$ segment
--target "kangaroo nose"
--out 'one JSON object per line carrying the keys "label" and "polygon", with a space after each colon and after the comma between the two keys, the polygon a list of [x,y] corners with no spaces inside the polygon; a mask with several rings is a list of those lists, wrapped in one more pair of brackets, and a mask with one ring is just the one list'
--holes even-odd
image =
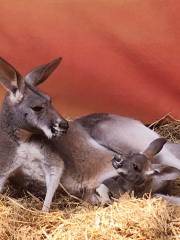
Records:
{"label": "kangaroo nose", "polygon": [[114,160],[117,162],[121,162],[121,160],[122,160],[120,156],[116,154],[114,157]]}
{"label": "kangaroo nose", "polygon": [[124,160],[119,156],[121,155],[115,155],[113,159],[112,160],[112,164],[115,169],[123,167],[123,164]]}
{"label": "kangaroo nose", "polygon": [[67,129],[68,131],[69,125],[68,121],[64,120],[61,120],[60,124],[59,122],[59,127],[65,131],[66,133]]}

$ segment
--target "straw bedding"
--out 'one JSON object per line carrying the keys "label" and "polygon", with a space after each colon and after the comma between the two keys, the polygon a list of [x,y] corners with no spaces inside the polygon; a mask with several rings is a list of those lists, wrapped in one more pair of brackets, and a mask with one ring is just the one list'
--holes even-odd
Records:
{"label": "straw bedding", "polygon": [[[56,194],[50,213],[44,213],[40,212],[42,205],[42,199],[28,192],[20,198],[15,198],[11,189],[9,189],[6,194],[1,195],[0,200],[0,239],[5,240],[41,240],[45,239],[52,240],[93,240],[97,239],[106,240],[112,239],[113,240],[146,240],[150,239],[175,240],[180,239],[180,207],[169,204],[161,199],[157,199],[153,198],[149,195],[144,196],[144,198],[138,199],[132,196],[130,197],[126,194],[109,206],[104,208],[102,207],[93,207],[86,203],[74,199],[65,195]],[[180,142],[180,122],[168,116],[155,123],[149,126],[158,132],[163,136],[174,142]],[[180,195],[180,180],[177,180],[170,191]]]}

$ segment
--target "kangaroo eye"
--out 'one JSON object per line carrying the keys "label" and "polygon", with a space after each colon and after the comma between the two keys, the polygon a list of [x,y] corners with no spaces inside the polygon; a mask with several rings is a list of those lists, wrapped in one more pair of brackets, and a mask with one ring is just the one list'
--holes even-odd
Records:
{"label": "kangaroo eye", "polygon": [[34,106],[36,107],[32,107],[32,110],[36,112],[39,112],[44,109],[43,108],[42,106]]}

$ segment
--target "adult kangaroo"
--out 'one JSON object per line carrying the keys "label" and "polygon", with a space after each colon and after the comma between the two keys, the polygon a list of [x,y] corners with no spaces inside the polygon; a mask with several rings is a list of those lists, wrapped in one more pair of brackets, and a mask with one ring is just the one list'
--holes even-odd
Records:
{"label": "adult kangaroo", "polygon": [[[56,162],[64,162],[64,169],[61,173],[60,181],[69,193],[91,202],[92,204],[109,203],[110,199],[108,193],[109,191],[106,185],[107,180],[117,176],[129,174],[128,176],[132,175],[127,163],[126,168],[118,168],[118,170],[111,164],[115,154],[124,158],[127,156],[135,156],[148,149],[148,152],[154,145],[153,150],[152,161],[149,160],[148,169],[145,168],[147,175],[152,176],[157,175],[164,181],[166,171],[172,171],[171,179],[177,178],[179,169],[179,160],[165,144],[166,142],[164,139],[160,138],[158,134],[144,126],[141,122],[128,118],[110,114],[100,113],[96,113],[76,119],[72,121],[69,121],[69,128],[66,134],[62,137],[50,141],[38,135],[34,135],[29,139],[29,143],[35,142],[40,146],[46,162],[51,162],[54,158]],[[42,174],[40,168],[36,168],[30,161],[23,168],[24,172],[32,178],[44,181],[43,178],[39,178]],[[121,185],[120,187],[124,188],[128,191],[135,187],[136,183],[136,177],[139,173],[130,179],[126,178],[126,186],[121,186],[125,183],[121,181]],[[55,184],[51,196],[52,197],[58,184]],[[153,161],[156,161],[156,172],[154,169]],[[143,184],[146,183],[146,178],[143,178]],[[147,164],[143,163],[142,167],[147,166]],[[48,185],[48,179],[46,178],[46,184]],[[134,159],[137,161],[138,157]],[[50,205],[46,209],[48,210]]]}
{"label": "adult kangaroo", "polygon": [[62,135],[68,130],[68,123],[53,107],[49,96],[39,91],[36,86],[45,81],[56,68],[60,64],[61,58],[56,59],[48,63],[35,68],[24,77],[10,64],[0,57],[0,82],[7,91],[6,95],[3,102],[2,109],[0,113],[0,192],[2,192],[6,181],[9,177],[12,174],[20,168],[33,160],[39,160],[47,180],[47,191],[44,203],[43,210],[45,210],[49,207],[54,191],[55,186],[58,185],[60,177],[62,173],[64,164],[61,160],[56,161],[55,154],[53,159],[48,163],[48,159],[44,159],[44,155],[38,142],[23,142],[19,139],[18,134],[22,129],[28,130],[31,133],[36,133],[43,138],[52,139]]}
{"label": "adult kangaroo", "polygon": [[[174,179],[180,174],[176,170],[180,170],[180,160],[164,145],[166,141],[162,139],[155,141],[161,137],[158,134],[146,127],[140,122],[136,120],[111,114],[101,113],[96,113],[79,118],[69,122],[69,129],[67,133],[63,138],[59,138],[56,143],[58,147],[59,153],[63,160],[65,165],[64,171],[61,180],[62,183],[69,192],[78,196],[80,196],[93,203],[97,203],[99,201],[104,203],[109,201],[106,188],[100,184],[112,177],[116,177],[119,173],[115,173],[111,161],[115,153],[117,153],[121,156],[124,157],[130,153],[134,153],[134,154],[143,152],[151,146],[154,145],[154,153],[153,158],[156,163],[156,170],[159,169],[159,177],[162,173],[164,177],[164,171],[162,171],[162,166],[166,165],[166,171],[170,167],[172,172],[175,171]],[[120,174],[125,174],[129,169],[119,168]],[[150,164],[148,171],[154,173],[152,164]]]}
{"label": "adult kangaroo", "polygon": [[[141,189],[138,190],[141,195],[147,191],[147,189],[155,193],[160,193],[167,190],[168,183],[177,178],[180,174],[180,144],[166,143],[165,139],[161,139],[159,135],[145,126],[139,121],[129,118],[106,113],[97,113],[82,117],[76,120],[84,127],[92,138],[98,143],[111,151],[115,152],[117,162],[125,162],[124,167],[118,167],[120,177],[118,178],[119,189],[121,193],[125,189],[129,191],[138,189],[138,185],[135,180],[136,180],[135,173],[132,172],[133,167],[131,165],[135,164],[135,168],[139,164],[140,171],[136,170],[137,175],[141,177]],[[177,204],[180,204],[180,198],[171,196],[159,195],[157,196],[161,196],[166,199]],[[147,159],[151,158],[149,171],[145,171],[144,168],[147,164]],[[107,180],[106,182],[112,186],[112,181]],[[142,180],[142,175],[147,173],[146,177]],[[148,158],[148,151],[150,152],[150,156]],[[144,162],[143,162],[139,159],[144,159]],[[132,175],[132,179],[128,178]],[[140,155],[140,158],[136,157]]]}
{"label": "adult kangaroo", "polygon": [[[116,153],[127,153],[129,150],[138,152],[142,152],[151,142],[160,137],[157,133],[147,127],[141,122],[137,120],[130,118],[111,114],[105,113],[94,113],[96,114],[91,114],[80,118],[74,121],[79,123],[96,142],[108,149]],[[177,154],[173,154],[174,144],[166,144],[163,148],[161,152],[156,156],[157,163],[165,164],[176,168],[180,170],[180,160]]]}

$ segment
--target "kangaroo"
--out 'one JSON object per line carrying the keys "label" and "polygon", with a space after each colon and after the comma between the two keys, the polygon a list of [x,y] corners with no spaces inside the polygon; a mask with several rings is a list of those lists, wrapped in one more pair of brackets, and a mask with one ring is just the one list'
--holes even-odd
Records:
{"label": "kangaroo", "polygon": [[[110,179],[119,176],[119,171],[123,174],[128,173],[129,169],[119,168],[118,171],[113,167],[112,162],[115,153],[120,153],[121,156],[125,156],[131,153],[139,153],[144,151],[148,145],[158,138],[160,138],[158,134],[147,128],[140,122],[127,118],[109,114],[102,114],[93,114],[79,118],[69,122],[69,128],[66,134],[62,138],[58,138],[51,142],[52,147],[55,145],[57,152],[55,150],[55,159],[59,157],[64,163],[64,169],[60,181],[69,193],[81,198],[93,204],[105,204],[111,202],[108,192],[108,187],[103,183]],[[158,148],[155,152],[153,156],[156,162],[158,169],[156,173],[159,171],[164,173],[163,166],[165,166],[167,171],[169,165],[170,170],[174,171],[174,168],[179,170],[179,160],[166,146],[161,150],[162,147],[166,141],[162,139],[152,145]],[[49,154],[44,150],[44,159],[53,158],[53,151],[51,154],[51,150],[50,142],[43,140],[42,149],[49,149]],[[131,189],[135,188],[136,179],[134,177],[128,182],[127,188],[131,190]],[[26,174],[30,176],[32,175],[31,167],[26,167]],[[33,178],[37,179],[40,174],[33,171]],[[152,170],[149,166],[149,175]],[[176,170],[174,175],[177,177]],[[127,185],[128,180],[126,177],[126,183]],[[146,180],[142,179],[142,183]],[[42,141],[40,136],[39,141]]]}
{"label": "kangaroo", "polygon": [[[104,204],[110,201],[109,197],[105,196],[101,196],[101,192],[104,189],[98,188],[104,180],[105,180],[118,175],[118,174],[112,165],[112,157],[114,156],[114,152],[112,152],[107,149],[94,141],[89,135],[86,130],[81,127],[76,121],[69,121],[69,128],[66,134],[62,137],[50,141],[44,138],[44,139],[39,135],[32,135],[28,141],[29,143],[33,142],[37,142],[40,147],[41,145],[41,151],[44,155],[44,160],[45,158],[47,162],[51,162],[53,158],[58,159],[59,155],[59,162],[64,161],[64,169],[61,176],[60,181],[63,186],[69,193],[85,200],[93,204]],[[39,166],[37,166],[35,161],[30,161],[22,166],[22,170],[26,177],[31,178],[34,180],[38,180],[39,184],[44,183],[44,178],[40,177],[43,173]]]}
{"label": "kangaroo", "polygon": [[[50,207],[49,206],[53,195],[62,173],[64,165],[62,161],[54,153],[54,159],[49,162],[44,159],[44,151],[48,152],[48,145],[46,150],[41,150],[40,142],[35,141],[29,142],[23,142],[18,136],[18,132],[23,129],[27,130],[31,133],[35,133],[46,139],[52,139],[65,134],[68,128],[68,123],[53,107],[49,96],[39,91],[36,86],[45,81],[49,76],[57,67],[62,59],[60,58],[56,59],[46,64],[40,66],[32,70],[24,77],[10,64],[0,57],[0,82],[7,91],[7,92],[2,105],[2,109],[0,113],[0,133],[1,131],[0,140],[0,191],[1,193],[8,178],[19,169],[20,169],[23,164],[25,167],[28,161],[39,160],[46,177],[47,187],[47,191],[43,207],[43,211]],[[51,152],[54,150],[51,147]]]}
{"label": "kangaroo", "polygon": [[[139,121],[125,117],[120,116],[106,113],[96,113],[86,116],[82,117],[76,120],[84,127],[92,138],[98,143],[111,151],[115,153],[120,153],[120,157],[125,156],[131,152],[139,153],[144,151],[144,150],[151,141],[153,147],[158,146],[157,142],[154,140],[160,136],[155,132],[146,127]],[[154,172],[150,171],[155,175],[152,174],[151,178],[153,178],[152,185],[149,185],[149,189],[153,189],[153,192],[157,192],[161,190],[165,190],[169,181],[175,179],[179,176],[180,164],[180,144],[167,143],[160,152],[159,154],[154,156],[154,163],[152,167],[158,166],[159,170]],[[172,202],[179,204],[179,198],[168,196],[158,195],[156,196],[161,196]],[[128,183],[135,191],[135,186],[131,185],[129,179]],[[136,183],[134,177],[132,182]],[[143,184],[147,183],[144,179]],[[121,188],[122,186],[122,177],[121,179]],[[164,145],[163,141],[159,142]],[[120,171],[124,171],[121,167]],[[159,175],[155,174],[159,171]],[[126,173],[129,171],[126,169]],[[132,170],[130,172],[132,175]],[[106,183],[109,181],[107,179]]]}
{"label": "kangaroo", "polygon": [[[76,119],[76,120],[87,132],[97,143],[115,153],[122,153],[126,154],[129,150],[137,152],[142,152],[147,147],[149,143],[160,137],[157,133],[147,127],[141,122],[137,120],[126,117],[105,113],[96,113],[92,114]],[[180,170],[180,160],[178,154],[173,153],[173,149],[172,144],[167,143],[162,150],[155,158],[157,163],[161,163],[165,165],[171,166]]]}
{"label": "kangaroo", "polygon": [[[104,182],[105,186],[108,187],[108,191],[114,196],[118,196],[125,192],[129,192],[133,191],[136,196],[141,196],[145,193],[149,192],[156,193],[164,193],[166,192],[170,182],[180,176],[180,171],[176,168],[161,164],[157,164],[155,159],[155,155],[159,153],[165,144],[166,140],[162,138],[158,138],[151,143],[146,150],[141,153],[130,153],[123,158],[121,155],[116,155],[112,160],[112,164],[115,169],[119,172],[119,176],[115,179],[110,179]],[[160,196],[170,201],[179,205],[180,203],[180,198],[172,196],[168,196],[163,194],[155,194],[155,196]],[[122,169],[125,169],[124,173],[122,173]]]}

